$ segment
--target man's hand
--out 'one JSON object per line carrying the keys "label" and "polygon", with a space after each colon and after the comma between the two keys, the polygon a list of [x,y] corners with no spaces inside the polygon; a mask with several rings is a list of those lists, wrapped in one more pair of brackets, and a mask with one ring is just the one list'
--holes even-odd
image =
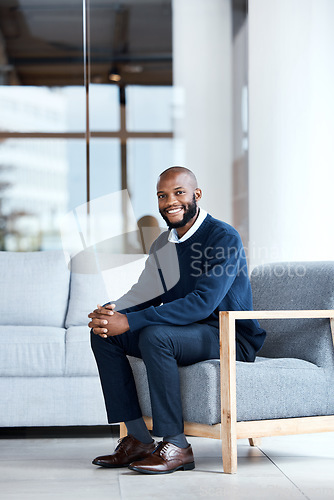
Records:
{"label": "man's hand", "polygon": [[126,315],[115,311],[115,304],[108,304],[103,307],[100,305],[96,306],[99,307],[87,316],[93,320],[89,322],[88,326],[93,329],[93,333],[100,336],[104,338],[121,334],[129,330],[129,326],[128,321]]}

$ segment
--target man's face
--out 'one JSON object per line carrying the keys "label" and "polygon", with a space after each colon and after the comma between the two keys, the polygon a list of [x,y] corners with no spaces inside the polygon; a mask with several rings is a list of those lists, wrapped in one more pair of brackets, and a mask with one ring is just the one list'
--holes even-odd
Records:
{"label": "man's face", "polygon": [[158,182],[157,192],[159,207],[159,211],[169,228],[180,228],[189,225],[189,227],[192,225],[197,215],[197,202],[200,197],[200,190],[196,188],[187,174],[183,173],[176,173],[174,172],[163,175]]}

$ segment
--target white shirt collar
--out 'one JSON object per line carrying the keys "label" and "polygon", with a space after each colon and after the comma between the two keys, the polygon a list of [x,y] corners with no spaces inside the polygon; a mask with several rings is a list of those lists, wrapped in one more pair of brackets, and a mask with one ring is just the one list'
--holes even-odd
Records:
{"label": "white shirt collar", "polygon": [[176,229],[172,228],[170,232],[168,237],[168,241],[174,243],[181,243],[185,241],[193,235],[199,228],[203,222],[206,217],[207,213],[204,209],[200,208],[199,210],[199,214],[195,222],[185,234],[180,238],[178,236]]}

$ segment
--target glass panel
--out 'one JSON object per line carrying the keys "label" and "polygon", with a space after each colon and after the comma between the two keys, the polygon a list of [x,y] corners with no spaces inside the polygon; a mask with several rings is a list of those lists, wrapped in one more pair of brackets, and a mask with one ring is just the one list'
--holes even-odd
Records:
{"label": "glass panel", "polygon": [[0,29],[1,33],[0,46],[1,46],[2,84],[11,85],[31,85],[53,87],[60,87],[70,85],[83,85],[83,0],[73,0],[61,3],[57,0],[19,0],[7,0],[1,4]]}
{"label": "glass panel", "polygon": [[169,86],[131,86],[126,88],[127,118],[127,129],[130,131],[142,131],[167,132],[172,131],[173,95],[173,87]]}
{"label": "glass panel", "polygon": [[0,86],[0,106],[1,110],[0,119],[0,126],[2,131],[17,132],[84,132],[85,128],[85,91],[84,87],[75,87],[55,88],[24,86]]}
{"label": "glass panel", "polygon": [[84,132],[86,128],[86,94],[84,86],[67,86],[69,87],[58,88],[57,93],[62,96],[65,102],[66,117],[65,128],[64,132]]}
{"label": "glass panel", "polygon": [[84,84],[82,0],[75,0],[60,5],[56,0],[47,1],[8,0],[1,3],[0,30],[0,101],[1,110],[0,125],[2,131],[27,132],[80,132],[85,130],[85,93]]}
{"label": "glass panel", "polygon": [[23,251],[43,250],[62,247],[59,232],[60,221],[64,214],[77,204],[85,202],[86,179],[85,160],[85,140],[45,139],[9,139],[0,143],[0,250]]}
{"label": "glass panel", "polygon": [[121,175],[120,142],[118,139],[98,138],[91,138],[90,143],[90,200],[121,190]]}
{"label": "glass panel", "polygon": [[90,1],[90,34],[91,82],[101,84],[105,83],[127,85],[172,85],[172,9],[170,0],[157,1],[153,0],[128,0],[124,1],[106,0]]}
{"label": "glass panel", "polygon": [[68,200],[67,211],[73,210],[76,207],[86,202],[87,198],[86,189],[87,191],[86,176],[86,144],[85,140],[79,139],[69,139],[71,140],[66,140],[68,160]]}
{"label": "glass panel", "polygon": [[122,203],[121,180],[121,147],[120,140],[116,139],[102,138],[91,138],[90,161],[90,213],[94,227],[92,231],[96,235],[95,251],[100,252],[105,255],[125,252],[126,248],[127,218],[127,211],[125,207]]}
{"label": "glass panel", "polygon": [[131,139],[128,142],[127,154],[128,152],[128,183],[130,195],[135,215],[137,220],[146,215],[153,215],[158,221],[160,226],[164,227],[165,224],[160,215],[158,209],[156,190],[156,185],[157,179],[160,173],[173,164],[173,139]]}
{"label": "glass panel", "polygon": [[119,93],[119,88],[111,85],[93,84],[89,85],[90,105],[90,127],[91,131],[117,131],[120,127],[120,116]]}

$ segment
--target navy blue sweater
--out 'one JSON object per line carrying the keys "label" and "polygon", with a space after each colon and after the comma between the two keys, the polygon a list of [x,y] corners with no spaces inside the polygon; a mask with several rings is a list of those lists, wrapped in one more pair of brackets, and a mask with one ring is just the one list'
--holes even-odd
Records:
{"label": "navy blue sweater", "polygon": [[[231,226],[214,218],[208,214],[198,230],[184,242],[176,244],[168,241],[168,231],[161,234],[153,244],[143,272],[138,281],[131,290],[116,302],[117,310],[127,315],[130,330],[134,331],[150,325],[168,324],[173,325],[187,325],[193,323],[207,323],[218,328],[219,311],[242,310],[252,310],[252,295],[244,249],[238,232]],[[236,324],[236,340],[240,345],[246,361],[253,361],[257,352],[263,344],[266,334],[256,320],[238,320]]]}

